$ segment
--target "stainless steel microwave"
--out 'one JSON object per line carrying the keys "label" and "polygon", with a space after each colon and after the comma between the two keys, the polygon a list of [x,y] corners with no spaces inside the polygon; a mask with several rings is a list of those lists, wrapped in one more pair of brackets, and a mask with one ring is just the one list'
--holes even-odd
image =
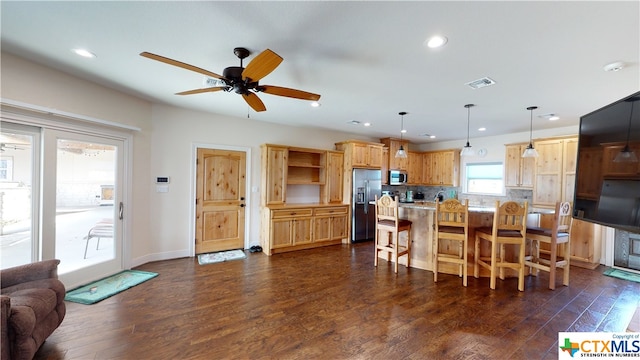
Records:
{"label": "stainless steel microwave", "polygon": [[389,185],[402,185],[407,183],[408,181],[407,171],[397,170],[390,170],[389,173],[388,177]]}

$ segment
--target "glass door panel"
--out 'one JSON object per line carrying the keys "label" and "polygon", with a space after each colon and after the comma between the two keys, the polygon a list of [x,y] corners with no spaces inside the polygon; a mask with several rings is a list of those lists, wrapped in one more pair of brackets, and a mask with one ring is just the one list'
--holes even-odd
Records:
{"label": "glass door panel", "polygon": [[[0,136],[0,268],[6,268],[29,263],[38,258],[38,242],[34,240],[38,231],[34,231],[34,221],[38,218],[32,216],[34,205],[33,199],[38,199],[37,180],[34,180],[34,147],[35,139],[39,138],[39,129],[16,125],[3,122]],[[33,193],[35,183],[36,194]]]}
{"label": "glass door panel", "polygon": [[55,234],[52,240],[43,235],[43,258],[52,257],[62,260],[57,271],[65,284],[81,284],[119,271],[123,268],[120,208],[122,202],[121,198],[123,142],[119,140],[45,129],[45,177],[56,181],[45,182],[44,191],[43,234]]}

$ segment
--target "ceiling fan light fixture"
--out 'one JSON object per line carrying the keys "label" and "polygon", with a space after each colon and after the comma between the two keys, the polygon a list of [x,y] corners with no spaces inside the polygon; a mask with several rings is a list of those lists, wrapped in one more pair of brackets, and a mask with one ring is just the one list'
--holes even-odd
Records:
{"label": "ceiling fan light fixture", "polygon": [[530,141],[527,147],[523,153],[522,156],[524,158],[533,158],[538,157],[538,153],[536,149],[534,147],[532,143],[532,128],[533,114],[533,110],[537,109],[539,107],[535,106],[526,107],[528,111],[529,110],[531,115],[530,116]]}

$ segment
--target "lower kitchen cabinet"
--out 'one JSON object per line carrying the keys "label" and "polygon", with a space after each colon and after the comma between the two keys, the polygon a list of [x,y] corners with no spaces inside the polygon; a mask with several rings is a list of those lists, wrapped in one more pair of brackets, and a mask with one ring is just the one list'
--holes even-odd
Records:
{"label": "lower kitchen cabinet", "polygon": [[348,230],[348,205],[312,205],[314,206],[300,204],[295,206],[289,205],[263,208],[261,234],[262,238],[263,250],[267,255],[278,253],[305,249],[342,243],[347,236]]}

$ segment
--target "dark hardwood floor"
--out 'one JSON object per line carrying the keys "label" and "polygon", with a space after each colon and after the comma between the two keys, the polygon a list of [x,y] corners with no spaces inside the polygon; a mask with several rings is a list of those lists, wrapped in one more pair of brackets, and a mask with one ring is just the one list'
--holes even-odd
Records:
{"label": "dark hardwood floor", "polygon": [[433,282],[433,272],[401,267],[396,276],[390,263],[382,261],[377,269],[373,265],[373,242],[351,246],[341,245],[269,256],[259,253],[247,253],[247,259],[200,266],[195,258],[185,258],[145,264],[136,269],[160,273],[155,278],[94,305],[84,305],[68,302],[66,319],[37,353],[36,359],[409,359],[556,359],[558,354],[558,331],[624,331],[640,300],[640,284],[602,275],[603,265],[594,270],[571,267],[571,286],[548,290],[548,273],[526,278],[526,292],[517,291],[517,279],[498,280],[496,290],[490,290],[488,278],[475,279],[471,276],[465,289],[457,276],[441,275],[437,284]]}

